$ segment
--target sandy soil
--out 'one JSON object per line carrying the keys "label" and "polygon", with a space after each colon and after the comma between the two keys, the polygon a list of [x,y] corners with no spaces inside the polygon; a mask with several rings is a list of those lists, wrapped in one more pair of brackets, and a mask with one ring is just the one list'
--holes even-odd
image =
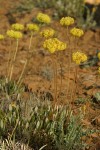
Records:
{"label": "sandy soil", "polygon": [[[93,60],[98,57],[96,55],[98,50],[100,51],[100,28],[92,30],[85,31],[85,35],[81,38],[76,46],[76,49],[84,52],[88,55],[89,59],[88,64],[84,65],[83,68],[78,67],[77,86],[77,94],[74,98],[74,101],[72,101],[73,107],[73,109],[81,106],[80,105],[76,106],[74,102],[78,99],[79,99],[79,97],[87,100],[85,104],[86,106],[86,118],[84,122],[85,125],[93,128],[100,129],[100,118],[98,117],[100,114],[100,103],[94,102],[93,105],[88,100],[89,99],[94,99],[95,101],[94,95],[98,92],[100,92],[100,77],[98,77],[97,72],[98,66],[100,66],[100,61],[95,61]],[[33,92],[38,92],[43,95],[49,93],[50,100],[53,100],[54,89],[53,82],[54,82],[53,77],[53,66],[52,66],[50,54],[45,51],[42,46],[43,40],[40,36],[41,35],[36,34],[33,38],[32,43],[30,54],[31,54],[30,60],[28,66],[23,82],[27,85],[29,90]],[[75,92],[76,86],[74,83],[75,79],[75,65],[76,64],[72,63],[71,68],[71,73],[69,78],[68,67],[69,63],[68,62],[70,49],[71,48],[74,49],[75,45],[74,41],[72,40],[70,44],[70,47],[65,51],[58,55],[57,60],[57,68],[58,74],[57,79],[58,83],[58,96],[59,94],[58,103],[61,104],[66,104],[69,99],[70,101],[70,93],[73,93],[74,90]],[[39,11],[39,9],[35,8],[29,13],[19,14],[10,14],[9,11],[15,6],[20,4],[20,0],[15,3],[14,0],[10,0],[6,2],[7,1],[0,0],[0,33],[5,34],[7,30],[8,29],[9,29],[11,24],[15,22],[17,22],[25,24],[30,23],[32,19],[36,16]],[[29,42],[29,33],[25,32],[24,31],[24,36],[21,40],[20,39],[18,52],[15,66],[14,67],[13,79],[18,79],[24,65],[25,61],[27,57],[27,54]],[[2,76],[6,75],[7,69],[8,71],[7,64],[9,55],[9,51],[13,51],[15,48],[15,41],[11,41],[8,38],[3,41],[0,41],[0,76]],[[60,26],[58,22],[53,21],[51,25],[54,29],[58,31],[58,37],[65,42],[67,42],[67,40],[66,29]],[[99,150],[100,147],[99,138],[97,134],[93,134],[90,141],[88,142],[93,142],[94,149],[90,150],[95,150],[96,147]],[[69,97],[68,95],[66,99],[66,96],[68,84],[68,78],[70,82],[69,91]],[[62,73],[62,87],[60,90],[61,84],[61,73]],[[95,121],[95,123],[92,122],[93,118]],[[61,72],[61,65],[63,71]]]}

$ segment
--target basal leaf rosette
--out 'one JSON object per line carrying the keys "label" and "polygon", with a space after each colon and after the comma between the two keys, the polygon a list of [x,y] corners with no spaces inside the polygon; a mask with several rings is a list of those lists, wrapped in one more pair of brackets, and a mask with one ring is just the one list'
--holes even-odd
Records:
{"label": "basal leaf rosette", "polygon": [[56,31],[51,28],[47,29],[44,29],[44,30],[40,32],[40,35],[46,38],[50,38],[54,36],[55,32]]}
{"label": "basal leaf rosette", "polygon": [[69,26],[73,24],[74,24],[75,20],[74,22],[74,18],[67,16],[69,17],[64,17],[60,20],[60,24],[63,26]]}
{"label": "basal leaf rosette", "polygon": [[14,25],[13,23],[11,27],[13,30],[20,31],[24,30],[24,25],[23,24],[15,23]]}
{"label": "basal leaf rosette", "polygon": [[81,52],[77,51],[76,53],[75,51],[72,55],[72,59],[76,64],[80,65],[80,63],[82,63],[86,61],[87,61],[87,55]]}
{"label": "basal leaf rosette", "polygon": [[42,13],[38,13],[37,18],[37,20],[41,23],[50,24],[51,22],[51,18],[46,14]]}
{"label": "basal leaf rosette", "polygon": [[70,32],[73,36],[78,37],[84,36],[82,35],[84,34],[83,30],[75,27],[74,28],[70,30]]}
{"label": "basal leaf rosette", "polygon": [[61,41],[56,38],[50,38],[46,40],[45,40],[43,44],[43,47],[49,51],[51,53],[53,53],[57,51],[61,51],[66,49],[66,43],[61,42]]}

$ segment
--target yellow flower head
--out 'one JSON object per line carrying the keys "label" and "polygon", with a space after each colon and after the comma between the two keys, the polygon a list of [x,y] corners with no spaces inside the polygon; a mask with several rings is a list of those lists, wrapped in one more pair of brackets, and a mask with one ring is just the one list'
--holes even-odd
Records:
{"label": "yellow flower head", "polygon": [[39,26],[37,24],[33,23],[34,24],[27,24],[27,29],[30,31],[39,31]]}
{"label": "yellow flower head", "polygon": [[3,40],[4,39],[4,35],[0,34],[0,40]]}
{"label": "yellow flower head", "polygon": [[72,58],[75,63],[78,64],[82,63],[83,62],[87,61],[87,57],[86,54],[85,54],[81,52],[76,52],[72,54]]}
{"label": "yellow flower head", "polygon": [[52,36],[56,33],[55,32],[54,30],[50,28],[51,29],[47,29],[43,30],[40,34],[44,37],[47,38],[54,37]]}
{"label": "yellow flower head", "polygon": [[43,44],[43,47],[49,51],[50,53],[54,53],[56,51],[65,50],[66,48],[66,44],[60,41],[56,38],[51,38],[46,40],[45,40]]}
{"label": "yellow flower head", "polygon": [[51,18],[46,14],[40,13],[37,15],[37,19],[39,22],[49,24],[51,22]]}
{"label": "yellow flower head", "polygon": [[73,24],[74,24],[74,18],[68,17],[64,17],[60,20],[60,24],[63,26],[69,26]]}
{"label": "yellow flower head", "polygon": [[20,31],[22,31],[24,29],[24,25],[16,23],[15,24],[11,24],[13,25],[11,26],[13,30]]}
{"label": "yellow flower head", "polygon": [[18,31],[10,30],[8,30],[7,33],[8,36],[12,38],[18,39],[22,38],[22,33]]}
{"label": "yellow flower head", "polygon": [[100,61],[100,51],[97,56]]}
{"label": "yellow flower head", "polygon": [[59,41],[57,49],[58,48],[57,50],[60,51],[65,50],[67,46],[66,43],[64,43],[60,41]]}
{"label": "yellow flower head", "polygon": [[83,30],[81,29],[75,28],[74,26],[74,28],[70,30],[70,32],[73,36],[80,37],[84,34]]}

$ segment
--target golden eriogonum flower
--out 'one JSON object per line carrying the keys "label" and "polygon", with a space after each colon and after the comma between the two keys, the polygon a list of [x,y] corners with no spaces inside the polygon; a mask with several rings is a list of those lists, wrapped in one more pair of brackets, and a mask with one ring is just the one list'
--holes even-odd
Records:
{"label": "golden eriogonum flower", "polygon": [[73,61],[77,64],[79,64],[83,62],[87,61],[87,57],[86,54],[85,54],[81,52],[74,52],[72,55],[72,57]]}
{"label": "golden eriogonum flower", "polygon": [[51,38],[46,40],[45,40],[43,44],[43,47],[49,51],[50,53],[54,53],[56,51],[65,50],[66,48],[66,44],[60,41],[56,38]]}
{"label": "golden eriogonum flower", "polygon": [[74,18],[70,17],[64,17],[60,20],[60,24],[63,26],[69,26],[73,24],[74,24]]}
{"label": "golden eriogonum flower", "polygon": [[37,24],[33,23],[34,24],[27,24],[27,29],[31,31],[39,31],[39,26]]}
{"label": "golden eriogonum flower", "polygon": [[55,32],[54,30],[50,28],[51,29],[46,29],[39,33],[44,37],[47,38],[54,37],[52,36],[56,33]]}
{"label": "golden eriogonum flower", "polygon": [[3,40],[4,39],[4,35],[0,34],[0,40]]}
{"label": "golden eriogonum flower", "polygon": [[22,33],[18,31],[10,30],[8,30],[7,33],[8,36],[12,38],[18,39],[22,38]]}
{"label": "golden eriogonum flower", "polygon": [[78,28],[75,28],[74,26],[74,28],[70,30],[70,32],[73,36],[80,37],[84,34],[83,30]]}
{"label": "golden eriogonum flower", "polygon": [[46,14],[40,13],[37,15],[37,19],[39,22],[49,24],[51,22],[51,18]]}
{"label": "golden eriogonum flower", "polygon": [[13,24],[11,25],[13,26],[11,26],[13,30],[20,31],[22,31],[24,29],[24,25],[17,23]]}
{"label": "golden eriogonum flower", "polygon": [[100,61],[100,51],[97,55],[97,56]]}

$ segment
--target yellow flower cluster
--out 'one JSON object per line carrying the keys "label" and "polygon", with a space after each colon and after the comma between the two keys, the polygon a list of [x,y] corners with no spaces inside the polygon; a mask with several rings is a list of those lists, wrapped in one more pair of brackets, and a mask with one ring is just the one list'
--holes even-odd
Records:
{"label": "yellow flower cluster", "polygon": [[75,61],[76,64],[79,64],[83,62],[87,61],[87,57],[86,54],[85,54],[81,52],[76,52],[72,54],[72,58],[74,62]]}
{"label": "yellow flower cluster", "polygon": [[49,24],[51,22],[51,18],[46,14],[42,13],[40,13],[37,15],[37,19],[39,22]]}
{"label": "yellow flower cluster", "polygon": [[22,31],[24,29],[24,25],[16,23],[15,24],[11,24],[13,25],[11,26],[13,30],[20,31]]}
{"label": "yellow flower cluster", "polygon": [[75,27],[74,28],[70,30],[70,32],[73,36],[80,37],[84,34],[83,30],[81,29],[79,29]]}
{"label": "yellow flower cluster", "polygon": [[12,38],[18,39],[22,38],[22,33],[18,31],[10,30],[8,30],[7,33],[8,36]]}
{"label": "yellow flower cluster", "polygon": [[70,17],[64,17],[60,20],[60,24],[63,26],[69,26],[73,24],[74,24],[74,18]]}
{"label": "yellow flower cluster", "polygon": [[46,40],[45,40],[43,44],[43,47],[49,51],[50,53],[54,53],[55,51],[59,51],[67,49],[66,48],[66,43],[61,42],[61,41],[56,38],[51,38]]}
{"label": "yellow flower cluster", "polygon": [[37,24],[33,23],[34,24],[27,24],[27,29],[31,31],[39,31],[39,26]]}
{"label": "yellow flower cluster", "polygon": [[56,33],[55,32],[54,30],[50,28],[51,29],[47,29],[43,30],[40,34],[44,37],[47,38],[54,37],[52,36]]}
{"label": "yellow flower cluster", "polygon": [[100,61],[100,51],[97,56]]}
{"label": "yellow flower cluster", "polygon": [[4,35],[0,34],[0,40],[3,40],[4,39]]}

